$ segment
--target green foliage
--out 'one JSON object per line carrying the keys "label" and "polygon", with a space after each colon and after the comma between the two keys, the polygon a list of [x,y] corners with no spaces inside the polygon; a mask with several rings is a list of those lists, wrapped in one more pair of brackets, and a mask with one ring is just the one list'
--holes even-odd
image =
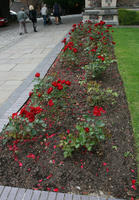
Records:
{"label": "green foliage", "polygon": [[[42,127],[42,131],[45,131],[45,129],[47,126],[47,125],[44,120],[43,121],[44,115],[42,114],[37,114],[32,122],[29,122],[28,118],[27,118],[24,116],[18,114],[17,116],[9,118],[9,122],[8,126],[3,129],[3,132],[6,132],[5,136],[4,143],[10,138],[18,139],[22,140],[23,139],[31,138],[37,135],[37,134],[40,129],[40,127]],[[38,126],[39,128],[39,129],[37,128]]]}
{"label": "green foliage", "polygon": [[93,119],[88,116],[83,116],[85,119],[85,121],[80,123],[76,125],[76,131],[73,133],[71,133],[65,137],[61,137],[60,145],[62,148],[64,152],[64,156],[65,158],[71,156],[74,150],[78,149],[82,147],[86,147],[88,151],[91,151],[94,146],[99,145],[104,139],[105,141],[105,124],[102,120],[98,120],[95,118],[93,118]]}
{"label": "green foliage", "polygon": [[116,97],[118,97],[118,95],[115,91],[114,93],[111,89],[105,89],[100,86],[102,85],[98,83],[94,81],[95,82],[89,82],[88,85],[87,94],[88,92],[88,97],[87,99],[90,105],[94,106],[96,106],[94,105],[101,106],[105,103],[110,104],[114,104],[116,101]]}
{"label": "green foliage", "polygon": [[118,13],[119,19],[120,26],[121,25],[138,25],[139,23],[139,12],[135,11],[127,10],[123,9],[119,9]]}
{"label": "green foliage", "polygon": [[99,62],[93,62],[89,63],[89,64],[84,66],[84,67],[81,68],[84,69],[86,73],[85,75],[86,77],[86,81],[88,79],[92,79],[101,77],[102,73],[106,70],[106,65],[102,64],[104,63],[100,64]]}

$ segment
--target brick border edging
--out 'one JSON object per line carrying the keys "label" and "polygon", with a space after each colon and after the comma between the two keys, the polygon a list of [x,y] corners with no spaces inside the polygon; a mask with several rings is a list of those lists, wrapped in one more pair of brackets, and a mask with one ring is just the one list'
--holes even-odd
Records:
{"label": "brick border edging", "polygon": [[[33,81],[35,73],[38,72],[40,73],[40,78],[44,78],[50,68],[56,59],[63,47],[64,46],[62,42],[60,41],[53,49],[43,60],[29,75],[23,82],[9,97],[0,108],[0,133],[5,125],[7,125],[9,121],[8,117],[9,117],[14,113],[20,110],[21,108],[29,98],[29,93],[34,87],[35,83],[31,81]],[[88,196],[84,195],[84,197],[88,198],[90,200],[121,200],[123,199],[107,198],[101,197],[97,197],[89,195]],[[76,196],[80,196],[83,197],[83,195],[76,195],[75,196],[76,199]],[[66,34],[65,37],[68,37],[68,34]],[[74,200],[74,194],[72,194],[73,196],[73,200]],[[59,194],[63,194],[61,193],[56,193]],[[66,192],[65,195],[68,195]],[[13,186],[12,188],[14,188]]]}
{"label": "brick border edging", "polygon": [[0,184],[0,198],[1,200],[5,199],[10,200],[18,200],[22,198],[22,200],[24,199],[29,200],[119,200],[121,199],[116,199],[109,197],[103,197],[88,195],[83,195],[67,193],[53,192],[44,191],[36,190],[21,188],[5,186],[1,186]]}

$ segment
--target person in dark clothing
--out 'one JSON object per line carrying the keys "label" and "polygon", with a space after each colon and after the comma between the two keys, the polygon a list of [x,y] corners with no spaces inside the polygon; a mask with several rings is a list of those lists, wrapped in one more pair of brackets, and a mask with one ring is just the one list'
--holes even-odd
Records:
{"label": "person in dark clothing", "polygon": [[55,3],[53,7],[53,14],[55,18],[55,23],[58,24],[59,24],[59,21],[60,11],[58,3]]}
{"label": "person in dark clothing", "polygon": [[59,15],[58,20],[60,24],[63,24],[61,17],[62,13],[62,9],[59,3]]}
{"label": "person in dark clothing", "polygon": [[34,5],[30,5],[29,8],[29,19],[32,21],[34,32],[37,32],[36,28],[37,26],[37,15],[36,11],[33,6]]}

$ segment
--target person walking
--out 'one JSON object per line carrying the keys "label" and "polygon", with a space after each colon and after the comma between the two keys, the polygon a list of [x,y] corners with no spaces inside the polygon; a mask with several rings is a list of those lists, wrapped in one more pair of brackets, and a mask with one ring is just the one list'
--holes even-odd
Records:
{"label": "person walking", "polygon": [[27,33],[26,22],[26,20],[28,17],[24,11],[24,8],[20,8],[22,9],[17,13],[17,19],[19,23],[19,34],[22,35],[23,34],[22,31],[22,27],[24,29],[24,33]]}
{"label": "person walking", "polygon": [[43,18],[43,22],[45,26],[47,23],[47,18],[48,10],[46,6],[46,5],[45,3],[41,9],[41,14]]}
{"label": "person walking", "polygon": [[53,7],[53,14],[55,18],[55,22],[58,26],[59,23],[60,11],[58,3],[56,2]]}
{"label": "person walking", "polygon": [[62,13],[62,9],[60,4],[58,4],[59,6],[59,13],[58,20],[60,24],[63,24],[61,17]]}
{"label": "person walking", "polygon": [[34,5],[30,5],[29,8],[29,19],[32,21],[34,32],[37,32],[36,28],[37,26],[37,15],[36,11],[33,6]]}

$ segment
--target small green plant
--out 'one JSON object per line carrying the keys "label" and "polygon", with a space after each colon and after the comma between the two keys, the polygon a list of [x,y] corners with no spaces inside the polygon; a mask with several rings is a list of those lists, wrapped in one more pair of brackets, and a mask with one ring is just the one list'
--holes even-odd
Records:
{"label": "small green plant", "polygon": [[85,72],[85,76],[86,80],[90,79],[99,78],[106,69],[106,66],[103,64],[100,65],[99,62],[93,62],[89,63],[89,64],[84,66],[84,67],[81,68],[84,69],[86,73]]}
{"label": "small green plant", "polygon": [[100,84],[95,81],[91,82],[89,82],[88,85],[87,94],[88,92],[88,97],[87,99],[90,105],[94,106],[95,105],[102,106],[104,102],[105,103],[114,104],[116,101],[116,99],[118,96],[117,92],[114,92],[110,89],[105,89],[101,87],[101,84]]}
{"label": "small green plant", "polygon": [[[78,149],[82,147],[86,147],[88,151],[91,151],[93,147],[100,144],[103,140],[105,140],[106,135],[105,124],[102,120],[95,118],[97,117],[90,118],[92,117],[85,115],[87,116],[83,116],[84,120],[84,121],[79,123],[76,125],[76,129],[74,133],[71,133],[65,137],[66,136],[63,136],[61,137],[60,146],[63,149],[65,158],[71,156],[74,150]],[[101,115],[101,112],[106,112],[101,108],[96,107],[94,110],[94,115],[99,116]]]}
{"label": "small green plant", "polygon": [[131,152],[129,151],[128,151],[124,153],[124,157],[127,158],[128,157],[132,157],[133,159],[133,156]]}
{"label": "small green plant", "polygon": [[117,151],[118,149],[119,148],[115,145],[113,145],[112,148],[113,149]]}

